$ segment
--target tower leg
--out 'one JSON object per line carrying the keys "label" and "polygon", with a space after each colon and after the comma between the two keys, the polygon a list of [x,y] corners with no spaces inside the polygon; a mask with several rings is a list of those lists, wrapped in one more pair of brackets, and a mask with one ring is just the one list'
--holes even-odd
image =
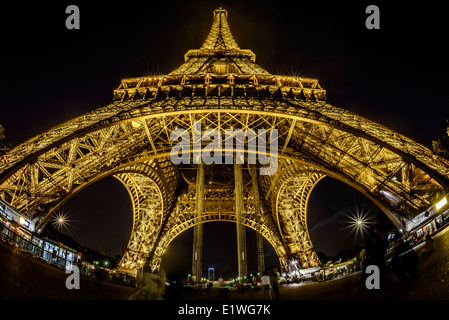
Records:
{"label": "tower leg", "polygon": [[[261,224],[261,212],[259,192],[258,184],[257,179],[257,170],[255,165],[250,165],[250,171],[252,184],[252,188],[254,200],[255,218],[259,227]],[[263,237],[258,227],[256,231],[256,238],[257,254],[258,272],[261,277],[265,269],[264,256]]]}
{"label": "tower leg", "polygon": [[203,245],[203,225],[201,222],[201,216],[204,210],[204,165],[202,161],[198,166],[197,170],[196,185],[196,193],[195,214],[197,223],[194,227],[193,244],[192,269],[192,280],[197,283],[201,281],[202,275],[202,267]]}
{"label": "tower leg", "polygon": [[245,227],[243,224],[244,195],[243,194],[243,180],[241,164],[234,163],[234,167],[235,189],[236,209],[237,223],[236,222],[237,236],[237,242],[238,264],[238,277],[240,278],[240,282],[247,274],[247,261],[246,238],[246,232]]}

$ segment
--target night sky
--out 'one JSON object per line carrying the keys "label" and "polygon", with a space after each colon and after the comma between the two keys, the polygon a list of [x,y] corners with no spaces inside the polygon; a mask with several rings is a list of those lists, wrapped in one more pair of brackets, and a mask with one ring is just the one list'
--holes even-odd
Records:
{"label": "night sky", "polygon": [[[0,121],[5,128],[8,141],[16,145],[60,123],[111,102],[113,92],[123,78],[170,72],[183,63],[183,55],[187,50],[199,48],[210,30],[213,10],[220,6],[228,10],[231,31],[240,47],[256,53],[256,62],[273,74],[286,74],[317,78],[326,90],[329,102],[383,124],[430,147],[433,140],[445,135],[449,109],[445,99],[447,80],[447,25],[442,8],[427,1],[425,7],[409,2],[344,2],[290,1],[286,2],[238,1],[169,1],[155,5],[153,1],[133,2],[76,3],[81,11],[81,30],[65,29],[65,8],[72,3],[63,1],[58,4],[42,3],[25,4],[21,2],[3,10],[0,30],[2,39]],[[82,244],[110,255],[121,254],[126,247],[132,222],[131,204],[126,191],[115,178],[107,178],[84,190],[65,205],[70,217],[70,227],[67,232]],[[312,194],[309,205],[309,227],[316,250],[334,254],[358,242],[345,226],[344,212],[363,208],[374,216],[378,209],[356,192],[329,178],[324,178]],[[224,223],[207,223],[205,227],[205,239],[221,238],[227,241],[215,241],[217,247],[206,247],[204,266],[223,266],[217,273],[231,273],[236,264],[225,266],[225,261],[235,261],[235,225]],[[365,7],[376,3],[380,9],[380,30],[366,30],[365,25]],[[171,247],[178,257],[191,255],[191,229],[177,238]],[[267,263],[277,263],[272,248],[267,248]],[[252,246],[253,231],[248,231],[248,251]]]}

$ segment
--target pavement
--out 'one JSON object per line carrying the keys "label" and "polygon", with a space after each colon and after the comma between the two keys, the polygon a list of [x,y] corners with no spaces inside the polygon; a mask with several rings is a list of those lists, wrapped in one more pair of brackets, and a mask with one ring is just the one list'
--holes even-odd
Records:
{"label": "pavement", "polygon": [[80,289],[67,290],[65,283],[69,275],[62,270],[38,258],[33,257],[30,253],[20,250],[0,241],[0,300],[111,300],[121,300],[128,299],[129,296],[136,291],[136,288],[116,284],[98,280],[92,277],[81,275],[80,280]]}
{"label": "pavement", "polygon": [[[280,300],[390,300],[394,301],[405,300],[449,300],[449,233],[448,228],[434,236],[435,250],[429,255],[420,257],[418,276],[411,282],[400,285],[391,273],[388,278],[388,287],[380,292],[376,290],[366,290],[361,272],[355,273],[347,277],[324,282],[305,282],[300,284],[280,286]],[[102,281],[86,276],[81,276],[80,289],[68,290],[65,286],[65,281],[68,276],[64,271],[41,260],[33,257],[27,253],[0,242],[0,299],[5,300],[127,300],[138,289],[130,287]],[[232,291],[227,295],[221,295],[216,292],[185,295],[178,297],[185,300],[263,300],[263,294],[261,290],[248,290],[243,293]]]}

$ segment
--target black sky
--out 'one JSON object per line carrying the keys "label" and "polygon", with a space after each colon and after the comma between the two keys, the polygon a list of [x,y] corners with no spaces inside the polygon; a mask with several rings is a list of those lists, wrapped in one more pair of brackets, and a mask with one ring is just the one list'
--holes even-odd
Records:
{"label": "black sky", "polygon": [[[62,122],[111,102],[112,92],[123,78],[170,72],[180,65],[187,50],[200,47],[211,27],[213,10],[221,5],[228,10],[231,31],[240,47],[253,50],[257,63],[272,73],[295,74],[317,78],[326,90],[329,102],[388,126],[430,147],[431,141],[445,134],[449,109],[446,101],[447,71],[447,26],[442,8],[435,3],[418,4],[404,1],[348,2],[287,1],[203,1],[132,2],[77,2],[81,13],[81,30],[65,29],[65,8],[71,3],[63,1],[58,3],[17,3],[3,10],[0,30],[2,39],[0,121],[5,128],[8,139],[16,145]],[[73,221],[72,233],[76,239],[110,255],[121,254],[126,245],[132,222],[128,195],[119,182],[109,178],[86,189],[67,204]],[[372,205],[351,190],[326,177],[319,185],[310,200],[309,229],[329,219],[343,209],[364,201],[366,209]],[[334,254],[353,242],[349,236],[346,242],[334,240],[346,238],[346,233],[335,232],[340,226],[336,220],[310,232],[317,250]],[[366,30],[365,25],[365,8],[371,4],[378,4],[381,15],[380,30]],[[336,242],[343,244],[335,248]]]}

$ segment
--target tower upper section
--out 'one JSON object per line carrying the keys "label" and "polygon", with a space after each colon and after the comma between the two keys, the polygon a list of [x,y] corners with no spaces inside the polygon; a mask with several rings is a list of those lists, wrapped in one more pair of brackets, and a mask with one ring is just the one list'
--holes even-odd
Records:
{"label": "tower upper section", "polygon": [[170,74],[195,74],[206,73],[223,74],[227,73],[240,74],[255,74],[266,75],[270,73],[265,70],[255,63],[255,54],[250,50],[240,48],[232,35],[227,21],[228,13],[224,8],[218,8],[213,13],[213,21],[211,29],[206,39],[200,49],[189,50],[185,55],[185,63]]}
{"label": "tower upper section", "polygon": [[214,11],[213,16],[214,18],[212,26],[208,36],[200,49],[218,49],[225,50],[223,49],[234,50],[238,50],[240,49],[232,35],[230,31],[227,21],[228,12],[224,9],[220,8]]}
{"label": "tower upper section", "polygon": [[114,93],[114,101],[118,101],[142,99],[159,99],[167,96],[177,98],[183,97],[200,98],[219,96],[223,98],[227,96],[231,98],[244,97],[248,98],[255,97],[263,97],[277,99],[289,98],[322,101],[326,100],[326,92],[320,85],[317,79],[283,75],[273,75],[255,63],[256,56],[250,49],[241,49],[233,37],[228,24],[228,12],[222,8],[214,10],[212,27],[200,49],[188,50],[184,56],[185,62],[171,73],[163,75],[152,75],[141,77],[122,79],[121,83]]}

